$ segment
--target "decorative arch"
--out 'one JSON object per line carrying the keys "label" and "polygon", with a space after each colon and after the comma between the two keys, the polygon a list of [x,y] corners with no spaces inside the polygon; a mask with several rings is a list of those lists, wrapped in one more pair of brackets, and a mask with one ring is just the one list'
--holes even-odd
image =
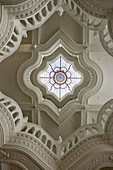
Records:
{"label": "decorative arch", "polygon": [[[107,29],[107,34],[110,34],[111,31],[110,26],[110,21],[108,25],[107,21],[110,17],[111,9],[109,10],[109,14],[107,17],[108,9],[99,7],[92,2],[92,3],[88,1],[81,5],[81,1],[67,0],[57,1],[59,0],[49,0],[37,1],[31,0],[33,1],[27,1],[20,3],[20,7],[19,8],[15,5],[11,7],[11,5],[2,5],[1,10],[2,8],[2,18],[0,23],[1,27],[0,34],[0,61],[1,61],[8,57],[16,51],[20,44],[23,36],[26,37],[27,35],[26,31],[35,29],[41,26],[51,15],[57,11],[59,12],[59,15],[62,15],[64,10],[70,14],[76,21],[84,27],[94,30],[99,30],[100,32],[100,39],[102,44],[106,51],[112,55],[112,46],[111,48],[113,41],[111,35],[109,38],[109,42],[105,40],[106,35],[103,30],[107,27],[109,27],[108,31]],[[94,12],[90,12],[94,9],[96,9],[96,13]],[[103,13],[103,9],[104,9],[104,15]],[[99,12],[100,14],[97,13]]]}
{"label": "decorative arch", "polygon": [[[26,169],[32,166],[37,168],[37,164],[42,166],[42,169],[46,167],[53,170],[58,168],[56,162],[62,162],[60,169],[73,168],[77,167],[77,169],[83,170],[89,168],[92,170],[95,168],[100,167],[100,163],[106,162],[110,164],[112,163],[113,157],[112,138],[111,133],[112,135],[112,112],[110,115],[106,120],[105,126],[101,127],[101,118],[103,114],[111,108],[113,101],[111,100],[104,105],[99,114],[99,123],[97,120],[97,124],[92,124],[80,127],[68,140],[61,141],[61,138],[59,138],[59,141],[56,141],[43,130],[42,128],[35,124],[26,122],[24,121],[20,126],[20,130],[19,128],[17,132],[15,127],[11,128],[14,119],[8,119],[12,114],[11,110],[6,112],[7,108],[11,108],[7,105],[13,100],[1,94],[2,98],[0,99],[6,99],[0,101],[1,108],[5,108],[2,110],[4,117],[4,123],[6,119],[5,130],[6,132],[6,125],[9,125],[8,129],[12,128],[12,132],[9,130],[9,136],[3,145],[3,148],[0,149],[1,159],[2,157],[2,162],[6,162],[11,161]],[[31,162],[27,161],[28,160],[27,156],[31,156],[35,164]],[[81,159],[81,155],[83,160],[83,165],[79,164],[79,159]],[[15,107],[19,109],[17,104],[14,102],[12,106],[15,104]]]}

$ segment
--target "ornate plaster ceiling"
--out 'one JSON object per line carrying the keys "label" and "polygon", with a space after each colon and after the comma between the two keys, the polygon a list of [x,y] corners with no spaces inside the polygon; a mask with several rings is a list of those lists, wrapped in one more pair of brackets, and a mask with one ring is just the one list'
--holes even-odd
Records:
{"label": "ornate plaster ceiling", "polygon": [[[113,84],[111,72],[112,72],[113,58],[112,59],[113,51],[111,7],[105,8],[104,4],[102,7],[95,1],[88,1],[64,0],[61,1],[55,0],[36,1],[27,1],[19,3],[19,8],[16,4],[12,6],[8,5],[1,5],[0,36],[0,81],[0,92],[0,126],[2,138],[1,145],[2,147],[0,152],[3,157],[3,162],[12,159],[12,163],[15,159],[22,159],[21,167],[29,167],[25,160],[29,160],[30,153],[32,156],[34,169],[38,168],[47,169],[72,169],[77,168],[77,170],[87,169],[90,163],[85,166],[84,161],[87,162],[83,154],[86,150],[90,156],[92,149],[100,162],[96,149],[90,144],[92,143],[96,146],[101,157],[107,157],[106,161],[110,162],[112,158],[112,150],[109,144],[112,144],[112,129],[113,95],[112,86]],[[43,71],[52,69],[53,73],[52,78],[55,85],[59,82],[58,76],[59,70],[55,71],[57,66],[60,70],[60,77],[64,79],[62,85],[68,85],[67,80],[72,76],[67,76],[66,65],[62,72],[62,67],[57,65],[59,56],[63,57],[63,63],[73,65],[73,69],[81,75],[81,83],[76,86],[76,83],[72,82],[74,87],[72,92],[68,93],[61,97],[56,92],[52,93],[48,92],[46,86],[40,83],[40,75]],[[76,156],[84,160],[82,166],[77,161],[74,161]],[[111,149],[111,154],[108,159],[107,155]],[[96,164],[92,164],[92,169],[96,168]],[[93,156],[88,161],[94,160]],[[14,149],[14,156],[11,155]],[[100,153],[103,149],[104,154]],[[94,6],[95,12],[92,11]],[[53,64],[56,67],[53,69]],[[96,142],[99,144],[97,147]],[[19,152],[17,157],[18,150]]]}
{"label": "ornate plaster ceiling", "polygon": [[12,5],[19,4],[25,1],[26,0],[0,0],[0,3],[6,5]]}

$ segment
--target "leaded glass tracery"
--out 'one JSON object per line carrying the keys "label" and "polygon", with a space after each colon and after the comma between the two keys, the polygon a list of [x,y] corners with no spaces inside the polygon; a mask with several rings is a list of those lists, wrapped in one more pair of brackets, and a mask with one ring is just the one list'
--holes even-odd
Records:
{"label": "leaded glass tracery", "polygon": [[67,62],[64,58],[62,54],[60,54],[54,62],[52,62],[48,63],[48,67],[38,75],[37,79],[39,79],[41,83],[45,85],[47,87],[48,91],[49,92],[53,93],[60,99],[61,99],[68,93],[72,92],[73,88],[78,85],[81,81],[82,76],[81,75],[81,74],[76,71],[75,70],[72,62]]}

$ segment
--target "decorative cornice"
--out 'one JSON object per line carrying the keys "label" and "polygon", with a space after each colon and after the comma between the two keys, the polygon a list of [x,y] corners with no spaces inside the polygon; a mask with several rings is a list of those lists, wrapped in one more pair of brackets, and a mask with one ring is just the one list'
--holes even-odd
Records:
{"label": "decorative cornice", "polygon": [[108,24],[103,28],[105,29],[100,30],[99,33],[100,40],[103,47],[108,53],[109,55],[113,56],[113,40],[111,35],[112,35],[111,23],[109,21]]}
{"label": "decorative cornice", "polygon": [[97,118],[97,122],[103,129],[107,129],[104,131],[107,131],[108,127],[108,122],[111,120],[109,120],[111,117],[113,113],[113,99],[109,100],[107,103],[106,102],[100,110]]}
{"label": "decorative cornice", "polygon": [[98,168],[104,168],[107,164],[107,167],[109,167],[113,166],[113,151],[110,152],[106,151],[107,152],[103,151],[100,153],[95,154],[95,156],[91,156],[89,160],[88,161],[83,164],[85,165],[79,166],[81,167],[77,169],[79,170],[98,170]]}
{"label": "decorative cornice", "polygon": [[[37,125],[30,123],[24,123],[24,122],[20,125],[21,131],[18,129],[16,133],[15,131],[16,127],[11,130],[6,132],[10,134],[6,134],[5,131],[7,130],[6,128],[1,121],[1,126],[4,126],[3,131],[4,135],[8,136],[9,135],[9,139],[6,140],[3,146],[0,150],[2,162],[14,161],[18,164],[23,163],[19,166],[24,167],[26,167],[26,159],[22,155],[27,154],[27,156],[32,156],[33,161],[34,161],[38,162],[35,164],[39,164],[44,168],[53,170],[62,169],[69,169],[73,167],[81,170],[82,166],[84,168],[83,164],[87,165],[87,160],[90,160],[90,156],[95,157],[97,153],[104,155],[102,152],[107,151],[110,155],[112,151],[111,148],[113,147],[109,144],[112,142],[112,121],[112,114],[109,114],[108,118],[106,119],[105,120],[105,135],[104,132],[104,128],[103,126],[103,131],[100,126],[101,124],[101,119],[103,120],[102,115],[103,117],[104,113],[108,114],[108,112],[112,112],[113,106],[112,108],[113,102],[111,99],[110,101],[105,104],[100,111],[98,119],[98,124],[93,124],[84,126],[78,129],[73,135],[77,137],[78,138],[76,142],[75,141],[76,139],[72,137],[72,139],[69,138],[67,141],[64,141],[60,143],[57,142],[59,141],[54,141],[46,132],[42,131],[42,129]],[[2,112],[0,112],[1,117],[3,112],[5,116],[7,109],[7,115],[11,116],[15,111],[10,110],[13,106],[18,107],[13,100],[7,97],[2,94],[0,94],[1,96],[0,100],[0,104],[2,104],[3,108]],[[11,156],[9,150],[11,149],[12,151],[15,150],[18,152],[24,152],[18,159],[17,155],[19,154],[13,154],[13,156],[11,152]],[[10,121],[12,121],[11,119],[6,116],[3,117],[8,121],[9,127],[11,126]],[[64,145],[66,146],[67,150],[64,155],[62,148],[63,149]],[[54,149],[57,150],[53,153],[51,150],[53,145],[56,145]],[[83,163],[81,166],[80,160],[84,159]],[[41,138],[39,133],[36,132],[40,131],[41,135]],[[95,164],[97,165],[92,165],[95,166],[99,166],[99,164]],[[91,134],[89,134],[89,133],[91,129]],[[95,133],[93,133],[93,129]],[[5,150],[7,151],[5,154]],[[85,159],[86,157],[87,155],[87,159]],[[73,143],[70,142],[74,142],[76,143]],[[92,155],[94,154],[95,156]],[[110,159],[112,158],[111,156]]]}
{"label": "decorative cornice", "polygon": [[101,6],[103,5],[98,5],[94,0],[90,1],[91,0],[74,0],[78,5],[80,7],[87,13],[98,18],[100,18],[104,19],[108,17],[108,13],[111,13],[112,11],[111,7],[110,9],[103,7]]}
{"label": "decorative cornice", "polygon": [[102,19],[105,17],[100,17],[98,14],[94,13],[92,13],[91,8],[87,9],[86,7],[88,7],[82,2],[84,1],[80,2],[80,0],[67,0],[69,1],[64,0],[64,8],[73,18],[74,19],[83,27],[87,27],[85,28],[95,30],[100,30],[104,27],[106,23],[106,19]]}
{"label": "decorative cornice", "polygon": [[26,18],[30,17],[38,11],[44,7],[45,7],[45,5],[49,2],[51,1],[49,0],[28,0],[24,1],[24,2],[17,5],[5,5],[5,7],[8,11],[10,13],[14,15],[16,19],[20,19],[24,18],[28,17]]}
{"label": "decorative cornice", "polygon": [[[93,2],[91,3],[87,0],[87,2],[92,8],[86,9],[86,1],[81,3],[81,0],[76,0],[76,2],[73,0],[65,1],[65,0],[60,3],[60,1],[56,0],[47,0],[41,1],[43,0],[37,1],[33,0],[31,1],[26,1],[19,5],[19,7],[18,8],[15,4],[12,8],[9,4],[9,6],[2,6],[2,13],[1,30],[1,34],[5,38],[1,39],[0,61],[4,60],[7,57],[14,53],[19,46],[21,41],[22,36],[26,36],[26,31],[35,29],[39,27],[56,11],[64,8],[76,21],[84,27],[95,30],[102,30],[105,25],[107,20],[102,18],[107,18],[104,15],[100,16],[98,14],[94,16],[94,13],[90,12],[93,7]],[[14,35],[14,29],[16,26],[18,22],[18,27],[17,29],[20,35],[16,37],[17,41],[15,45],[15,41],[11,42]],[[109,52],[110,48],[105,48],[106,51]],[[50,5],[51,9],[48,9]]]}
{"label": "decorative cornice", "polygon": [[4,114],[0,116],[6,117],[5,118],[7,121],[7,123],[9,127],[10,131],[19,131],[22,125],[25,120],[23,118],[22,112],[20,108],[16,102],[12,99],[11,98],[6,96],[2,93],[0,91],[0,108],[2,114]]}
{"label": "decorative cornice", "polygon": [[49,170],[49,169],[46,165],[43,169],[41,166],[42,165],[38,165],[40,164],[35,161],[36,160],[31,159],[31,156],[26,154],[26,153],[21,150],[20,152],[19,150],[12,148],[14,149],[10,148],[12,149],[8,148],[5,148],[0,151],[3,152],[7,151],[8,157],[4,157],[1,161],[3,163],[8,163],[12,162],[12,163],[17,165],[23,169],[28,170],[32,169],[35,170],[40,170],[45,169],[46,166],[47,170]]}
{"label": "decorative cornice", "polygon": [[0,33],[0,48],[2,48],[6,43],[10,37],[12,33],[14,25],[14,23],[13,16],[9,15],[8,14],[7,10],[6,9],[2,7],[2,17],[0,25],[1,26]]}
{"label": "decorative cornice", "polygon": [[102,152],[105,146],[106,148],[106,150],[110,148],[107,140],[104,140],[104,135],[96,135],[91,137],[90,137],[84,140],[79,143],[71,150],[65,155],[61,158],[62,162],[61,166],[61,170],[66,169],[66,170],[71,169],[76,167],[76,169],[80,169],[78,168],[81,167],[81,163],[83,165],[85,158],[86,160],[86,161],[90,159],[90,156],[98,152],[98,151]]}
{"label": "decorative cornice", "polygon": [[[37,156],[34,155],[35,148],[36,147],[32,146],[32,150],[26,149],[29,147],[25,147],[24,144],[28,142],[26,141],[21,142],[21,145],[19,146],[13,143],[8,146],[8,144],[4,146],[3,150],[3,152],[7,150],[8,157],[4,157],[2,160],[2,162],[6,162],[7,163],[11,161],[21,166],[22,167],[27,167],[28,165],[28,158],[29,158],[33,161],[30,161],[31,166],[32,165],[34,161],[38,166],[39,164],[42,168],[50,170],[56,170],[60,169],[60,170],[64,169],[69,170],[67,169],[72,169],[76,167],[77,169],[81,170],[82,167],[87,164],[88,160],[92,160],[92,156],[93,158],[93,160],[97,158],[97,155],[101,155],[99,154],[105,155],[102,153],[108,152],[106,153],[112,154],[111,146],[109,145],[107,140],[104,140],[104,136],[100,135],[92,137],[91,137],[84,140],[77,145],[69,152],[59,160],[51,157],[45,153],[41,151],[43,148],[41,150],[42,145],[40,148],[41,149],[40,151],[37,147],[36,149],[37,153]],[[99,164],[93,164],[93,166],[97,166]],[[19,139],[15,139],[14,142],[15,142]],[[81,160],[83,160],[82,163],[81,165]],[[91,169],[92,170],[94,169],[90,167]],[[30,158],[31,156],[32,158],[32,159]],[[32,152],[33,149],[33,154]],[[112,158],[111,156],[110,159]],[[97,162],[100,163],[102,162]]]}

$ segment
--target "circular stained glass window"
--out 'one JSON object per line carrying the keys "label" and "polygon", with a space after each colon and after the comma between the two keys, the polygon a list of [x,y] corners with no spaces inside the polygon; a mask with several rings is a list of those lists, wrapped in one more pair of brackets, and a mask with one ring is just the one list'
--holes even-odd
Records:
{"label": "circular stained glass window", "polygon": [[60,54],[54,62],[48,63],[48,66],[44,71],[40,72],[37,78],[39,81],[40,79],[41,84],[44,84],[47,88],[49,92],[53,93],[60,99],[61,99],[68,93],[72,92],[73,88],[78,85],[81,81],[81,74],[74,70],[73,63],[67,62],[64,58],[62,54]]}
{"label": "circular stained glass window", "polygon": [[62,71],[59,71],[55,73],[53,77],[53,78],[55,82],[56,83],[60,85],[66,83],[67,79],[67,77],[66,73]]}

